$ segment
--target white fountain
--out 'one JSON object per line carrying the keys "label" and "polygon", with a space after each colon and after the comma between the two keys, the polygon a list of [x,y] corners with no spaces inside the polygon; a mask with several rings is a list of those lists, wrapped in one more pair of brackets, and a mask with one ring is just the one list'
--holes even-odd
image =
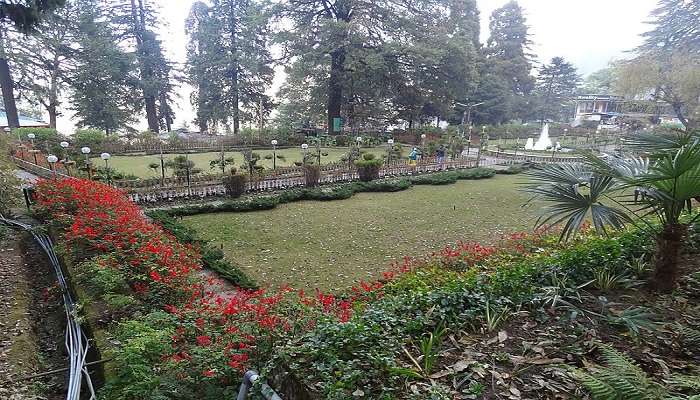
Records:
{"label": "white fountain", "polygon": [[542,129],[539,139],[534,144],[532,150],[545,150],[554,146],[548,134],[549,126],[546,122]]}
{"label": "white fountain", "polygon": [[533,138],[528,138],[525,145],[525,150],[533,150],[534,148],[534,142]]}

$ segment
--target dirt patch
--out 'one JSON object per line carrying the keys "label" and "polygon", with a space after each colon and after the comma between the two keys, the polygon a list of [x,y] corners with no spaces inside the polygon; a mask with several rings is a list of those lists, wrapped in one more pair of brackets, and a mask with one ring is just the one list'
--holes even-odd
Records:
{"label": "dirt patch", "polygon": [[63,339],[65,320],[59,292],[56,288],[53,271],[44,254],[28,234],[9,230],[3,226],[4,232],[0,240],[0,398],[19,399],[34,399],[38,398],[59,399],[64,397],[66,376],[62,373],[36,379],[22,379],[35,374],[65,367],[65,351],[63,345]]}

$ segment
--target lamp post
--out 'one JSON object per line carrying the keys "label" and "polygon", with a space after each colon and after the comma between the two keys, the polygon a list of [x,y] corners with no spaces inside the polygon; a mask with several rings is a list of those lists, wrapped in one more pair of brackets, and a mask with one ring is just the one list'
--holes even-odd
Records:
{"label": "lamp post", "polygon": [[92,174],[90,162],[89,157],[89,155],[91,151],[90,147],[85,146],[81,148],[81,153],[85,155],[85,164],[88,174],[89,179],[92,179]]}
{"label": "lamp post", "polygon": [[361,145],[363,141],[363,138],[361,136],[357,136],[359,137],[356,137],[356,143],[358,148],[358,150]]}
{"label": "lamp post", "polygon": [[52,172],[52,176],[55,181],[56,179],[56,173],[55,164],[58,160],[58,157],[54,155],[50,155],[47,157],[47,161],[49,164],[50,168]]}
{"label": "lamp post", "polygon": [[273,170],[277,169],[276,168],[276,146],[278,145],[278,141],[275,139],[271,140],[271,142],[273,149]]}
{"label": "lamp post", "polygon": [[33,148],[34,146],[34,141],[35,137],[36,137],[34,133],[30,133],[27,135],[30,140],[30,142],[32,146]]}
{"label": "lamp post", "polygon": [[393,154],[394,139],[391,138],[387,140],[388,146],[388,164],[392,163],[391,162],[392,152]]}
{"label": "lamp post", "polygon": [[482,149],[484,147],[486,138],[487,137],[486,132],[486,127],[484,124],[482,127],[482,133],[480,137],[477,156],[476,161],[476,167],[479,167]]}
{"label": "lamp post", "polygon": [[307,153],[308,147],[309,147],[307,143],[303,143],[301,146],[302,151],[303,153],[303,157],[302,164],[306,164]]}
{"label": "lamp post", "polygon": [[60,146],[63,150],[64,155],[64,159],[62,161],[63,164],[69,177],[70,175],[71,177],[69,166],[70,164],[68,151],[69,143],[66,141],[62,141],[61,143],[60,141]]}
{"label": "lamp post", "polygon": [[112,156],[108,153],[104,152],[100,155],[100,157],[103,161],[104,159],[107,176],[108,182],[111,186],[112,181],[111,180],[111,172],[109,166],[109,160]]}

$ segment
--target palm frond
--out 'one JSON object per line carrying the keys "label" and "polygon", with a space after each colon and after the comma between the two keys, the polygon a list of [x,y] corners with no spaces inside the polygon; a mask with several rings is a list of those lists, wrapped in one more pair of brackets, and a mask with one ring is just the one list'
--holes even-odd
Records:
{"label": "palm frond", "polygon": [[657,132],[640,132],[627,135],[622,138],[625,147],[635,151],[649,153],[663,153],[675,151],[683,146],[696,142],[700,139],[700,135],[694,132],[679,130],[675,130],[669,134],[665,134]]}

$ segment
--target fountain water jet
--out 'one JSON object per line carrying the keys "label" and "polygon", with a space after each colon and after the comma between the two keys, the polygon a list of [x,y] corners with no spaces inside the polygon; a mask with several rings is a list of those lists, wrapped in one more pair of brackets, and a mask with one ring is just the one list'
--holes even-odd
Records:
{"label": "fountain water jet", "polygon": [[532,150],[545,150],[554,146],[548,134],[549,126],[546,122],[542,129],[539,139],[534,144]]}

